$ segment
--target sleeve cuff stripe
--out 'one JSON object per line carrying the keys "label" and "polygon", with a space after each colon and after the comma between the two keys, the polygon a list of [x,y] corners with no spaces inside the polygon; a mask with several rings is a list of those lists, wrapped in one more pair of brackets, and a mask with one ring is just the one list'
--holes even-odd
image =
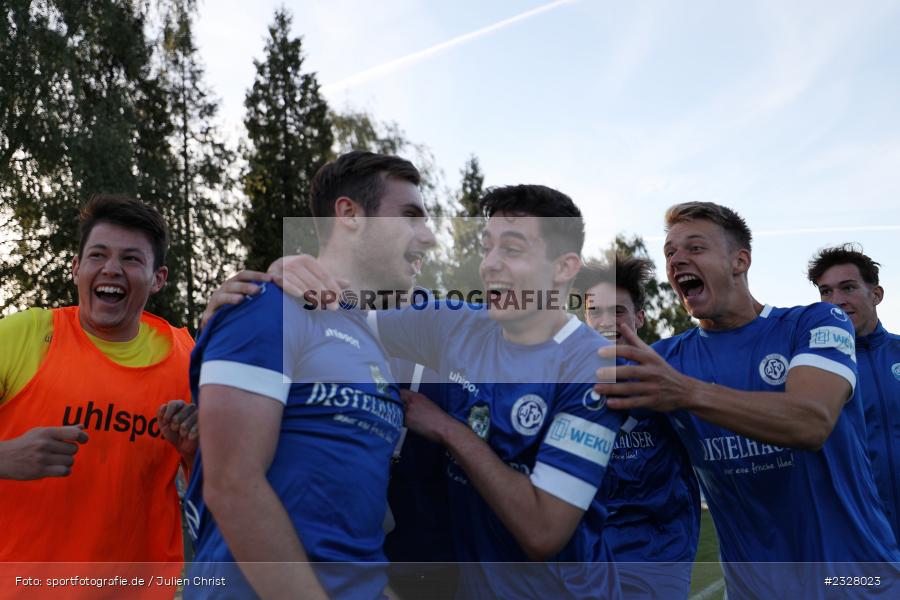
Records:
{"label": "sleeve cuff stripe", "polygon": [[597,492],[597,486],[592,485],[575,476],[544,463],[537,462],[530,477],[532,484],[536,487],[566,502],[583,510],[588,509]]}
{"label": "sleeve cuff stripe", "polygon": [[210,384],[224,385],[272,398],[285,405],[290,389],[290,380],[280,372],[260,367],[232,361],[216,360],[203,363],[201,367],[199,386]]}
{"label": "sleeve cuff stripe", "polygon": [[819,355],[808,353],[795,355],[790,362],[789,369],[800,366],[808,366],[817,368],[841,376],[851,384],[851,388],[855,391],[856,383],[856,375],[851,368],[834,360]]}

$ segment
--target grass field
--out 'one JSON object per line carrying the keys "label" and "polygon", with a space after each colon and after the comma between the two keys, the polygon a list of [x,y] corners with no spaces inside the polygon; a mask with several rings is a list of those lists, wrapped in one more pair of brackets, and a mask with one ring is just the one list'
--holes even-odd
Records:
{"label": "grass field", "polygon": [[701,512],[701,528],[697,555],[692,574],[690,598],[698,600],[719,600],[723,597],[724,589],[721,583],[723,575],[719,560],[719,550],[713,522],[709,512],[705,510]]}

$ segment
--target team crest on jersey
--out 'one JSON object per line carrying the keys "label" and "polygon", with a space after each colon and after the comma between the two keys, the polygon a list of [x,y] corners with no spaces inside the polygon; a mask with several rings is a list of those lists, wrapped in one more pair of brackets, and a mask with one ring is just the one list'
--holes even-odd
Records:
{"label": "team crest on jersey", "polygon": [[545,401],[541,397],[534,394],[526,394],[518,399],[513,405],[511,413],[511,418],[512,424],[515,430],[522,435],[528,436],[532,436],[538,433],[544,421],[547,411],[547,406]]}
{"label": "team crest on jersey", "polygon": [[389,383],[387,379],[382,374],[378,365],[370,363],[370,371],[373,381],[376,385],[377,391],[381,394],[386,394]]}
{"label": "team crest on jersey", "polygon": [[831,308],[831,313],[833,317],[839,321],[844,322],[848,320],[848,316],[843,310],[836,306]]}
{"label": "team crest on jersey", "polygon": [[891,369],[892,373],[897,380],[900,381],[900,362],[893,364]]}
{"label": "team crest on jersey", "polygon": [[780,385],[784,383],[786,379],[788,367],[788,361],[782,354],[769,354],[759,363],[759,373],[762,379],[767,383],[771,385]]}
{"label": "team crest on jersey", "polygon": [[484,404],[476,404],[470,409],[467,421],[469,426],[478,437],[485,441],[488,440],[490,428],[490,414],[489,407]]}
{"label": "team crest on jersey", "polygon": [[594,411],[600,410],[606,406],[606,399],[605,395],[599,394],[592,389],[585,390],[582,400],[582,404],[587,410]]}

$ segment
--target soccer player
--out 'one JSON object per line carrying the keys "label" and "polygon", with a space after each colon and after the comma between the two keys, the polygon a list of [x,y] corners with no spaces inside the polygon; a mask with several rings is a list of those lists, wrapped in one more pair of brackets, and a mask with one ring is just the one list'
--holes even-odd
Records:
{"label": "soccer player", "polygon": [[[176,575],[183,559],[180,511],[175,482],[179,461],[189,466],[197,446],[196,415],[188,400],[187,366],[193,342],[187,332],[143,311],[150,295],[160,290],[166,281],[167,227],[160,213],[136,200],[117,196],[95,196],[81,213],[81,237],[72,269],[79,305],[51,310],[34,308],[0,319],[0,529],[0,561],[38,562],[174,562]],[[171,588],[155,587],[156,594],[172,594]]]}
{"label": "soccer player", "polygon": [[821,300],[839,306],[849,318],[855,330],[856,340],[856,354],[859,377],[857,386],[864,408],[867,436],[866,441],[876,485],[895,538],[900,540],[900,336],[887,332],[878,318],[877,308],[885,293],[879,282],[879,264],[851,244],[822,249],[809,263],[808,278],[819,290]]}
{"label": "soccer player", "polygon": [[[609,343],[565,310],[567,294],[581,265],[580,254],[584,240],[584,224],[579,210],[568,196],[544,186],[520,185],[493,189],[482,199],[488,222],[482,234],[483,254],[479,275],[490,296],[482,309],[451,300],[370,313],[370,321],[390,354],[419,361],[435,369],[447,386],[442,408],[420,394],[404,392],[407,427],[447,448],[452,457],[448,470],[455,549],[461,568],[460,597],[620,597],[612,558],[601,536],[607,512],[597,493],[624,414],[607,410],[603,396],[592,393],[596,348]],[[309,256],[286,261],[286,270],[297,269],[293,279],[313,285],[325,282],[310,267]],[[528,561],[549,561],[544,566],[507,564]]]}
{"label": "soccer player", "polygon": [[[700,504],[698,485],[687,455],[665,415],[649,411],[642,411],[629,420],[616,441],[602,488],[609,516],[604,528],[604,536],[616,561],[624,598],[686,599],[690,590],[691,571],[698,545]],[[586,323],[617,345],[626,343],[621,334],[622,325],[636,332],[644,325],[645,286],[654,273],[650,261],[611,252],[604,262],[589,262],[579,271],[575,286],[583,291]]]}
{"label": "soccer player", "polygon": [[[192,358],[191,384],[199,398],[201,454],[187,494],[186,510],[197,550],[191,575],[205,578],[213,585],[186,588],[186,596],[265,597],[378,597],[387,582],[383,570],[345,563],[385,562],[382,549],[389,462],[403,423],[402,405],[388,364],[361,311],[311,310],[315,305],[285,297],[279,287],[266,283],[261,291],[240,304],[220,310],[206,326]],[[397,157],[353,151],[322,167],[313,180],[309,199],[320,241],[319,261],[356,290],[408,290],[426,252],[435,242],[418,187],[420,175],[411,163]],[[228,564],[237,560],[246,580]],[[309,566],[309,561],[340,564]],[[214,587],[224,576],[227,586]]]}
{"label": "soccer player", "polygon": [[[622,409],[649,408],[669,412],[697,472],[716,525],[729,597],[823,597],[822,575],[830,575],[828,562],[900,561],[900,556],[878,498],[865,450],[863,412],[858,394],[853,332],[843,310],[824,303],[785,309],[761,305],[750,293],[746,275],[751,263],[751,233],[744,220],[730,209],[711,203],[693,202],[672,206],[666,213],[667,234],[664,248],[668,278],[688,312],[700,322],[700,327],[647,347],[625,326],[621,332],[631,346],[617,347],[618,355],[637,364],[617,368],[618,388],[601,382],[595,390],[628,398],[609,398],[609,406]],[[871,575],[896,577],[896,570],[879,566]],[[891,581],[882,581],[872,592],[890,594]],[[766,562],[810,561],[811,565],[770,565]],[[848,574],[861,575],[853,565],[841,569]],[[610,369],[600,369],[597,377],[610,377]]]}

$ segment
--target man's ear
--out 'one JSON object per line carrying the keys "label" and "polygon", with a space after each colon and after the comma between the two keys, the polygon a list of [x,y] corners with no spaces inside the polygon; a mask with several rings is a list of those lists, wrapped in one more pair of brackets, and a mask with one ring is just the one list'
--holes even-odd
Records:
{"label": "man's ear", "polygon": [[77,287],[77,277],[79,266],[79,258],[77,255],[73,257],[71,267],[71,276]]}
{"label": "man's ear", "polygon": [[150,293],[152,294],[156,293],[161,290],[164,286],[167,280],[168,273],[168,269],[165,265],[157,269],[153,276],[153,281]]}
{"label": "man's ear", "polygon": [[883,286],[877,285],[872,289],[872,293],[874,301],[873,305],[876,306],[882,302],[884,295],[884,291]]}
{"label": "man's ear", "polygon": [[636,326],[635,331],[639,330],[643,327],[645,320],[645,311],[642,309],[635,312],[635,324]]}
{"label": "man's ear", "polygon": [[335,219],[340,220],[349,225],[355,225],[360,221],[360,217],[365,216],[361,206],[357,202],[346,196],[342,196],[335,200]]}
{"label": "man's ear", "polygon": [[746,274],[752,262],[751,254],[749,250],[742,248],[736,252],[733,262],[733,271],[734,275],[739,275]]}
{"label": "man's ear", "polygon": [[558,284],[565,284],[574,280],[582,265],[581,259],[577,253],[569,252],[558,257],[555,262],[555,270],[554,283]]}

